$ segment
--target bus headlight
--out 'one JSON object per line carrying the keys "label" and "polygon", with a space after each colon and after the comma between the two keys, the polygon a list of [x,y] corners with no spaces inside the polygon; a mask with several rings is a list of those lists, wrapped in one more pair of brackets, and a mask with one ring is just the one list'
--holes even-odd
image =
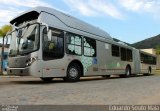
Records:
{"label": "bus headlight", "polygon": [[33,65],[31,64],[37,60],[37,57],[33,57],[31,58],[30,59],[26,61],[26,66],[28,66]]}

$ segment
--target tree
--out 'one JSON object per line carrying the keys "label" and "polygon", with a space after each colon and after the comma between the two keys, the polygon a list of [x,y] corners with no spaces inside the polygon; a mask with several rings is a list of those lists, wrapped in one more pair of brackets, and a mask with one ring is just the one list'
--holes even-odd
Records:
{"label": "tree", "polygon": [[6,25],[2,26],[2,28],[0,30],[0,37],[4,38],[3,39],[3,43],[1,53],[1,72],[3,75],[3,62],[4,48],[4,39],[7,33],[12,30],[12,29],[11,25]]}
{"label": "tree", "polygon": [[160,45],[159,45],[157,46],[156,47],[156,55],[160,55]]}

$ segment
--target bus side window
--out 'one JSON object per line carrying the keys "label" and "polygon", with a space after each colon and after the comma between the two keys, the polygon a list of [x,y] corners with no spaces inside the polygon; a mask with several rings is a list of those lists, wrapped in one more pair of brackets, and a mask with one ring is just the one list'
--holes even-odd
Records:
{"label": "bus side window", "polygon": [[156,57],[146,54],[141,53],[140,55],[141,57],[141,63],[148,64],[156,65]]}
{"label": "bus side window", "polygon": [[85,56],[94,57],[96,57],[97,50],[96,49],[96,40],[86,37],[84,37],[83,42],[84,49],[83,47],[84,51],[83,51]]}
{"label": "bus side window", "polygon": [[116,45],[112,45],[112,56],[119,57],[120,55],[119,48],[120,47]]}
{"label": "bus side window", "polygon": [[66,46],[67,44],[66,49],[67,54],[78,55],[82,55],[82,39],[80,35],[75,34],[71,33],[67,33],[66,36],[67,41],[66,39]]}
{"label": "bus side window", "polygon": [[126,61],[127,60],[126,53],[126,49],[125,48],[121,48],[121,59],[122,61]]}
{"label": "bus side window", "polygon": [[132,50],[128,49],[127,50],[127,61],[132,62],[133,60],[132,54]]}

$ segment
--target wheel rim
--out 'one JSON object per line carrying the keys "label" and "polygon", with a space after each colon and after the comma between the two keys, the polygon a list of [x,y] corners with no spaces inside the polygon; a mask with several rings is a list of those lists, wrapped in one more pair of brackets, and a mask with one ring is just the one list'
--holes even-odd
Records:
{"label": "wheel rim", "polygon": [[78,70],[77,69],[72,67],[71,69],[70,67],[69,74],[72,78],[76,78],[78,75]]}
{"label": "wheel rim", "polygon": [[148,73],[151,74],[151,69],[149,67]]}
{"label": "wheel rim", "polygon": [[127,69],[126,74],[128,77],[130,75],[130,71],[131,70]]}

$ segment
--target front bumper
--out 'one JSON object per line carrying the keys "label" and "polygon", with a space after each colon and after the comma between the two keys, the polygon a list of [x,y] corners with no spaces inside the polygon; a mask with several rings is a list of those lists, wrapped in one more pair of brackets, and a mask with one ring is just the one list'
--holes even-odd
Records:
{"label": "front bumper", "polygon": [[30,71],[28,67],[26,68],[8,68],[7,70],[7,74],[10,75],[24,76],[30,76],[30,74],[31,76]]}

